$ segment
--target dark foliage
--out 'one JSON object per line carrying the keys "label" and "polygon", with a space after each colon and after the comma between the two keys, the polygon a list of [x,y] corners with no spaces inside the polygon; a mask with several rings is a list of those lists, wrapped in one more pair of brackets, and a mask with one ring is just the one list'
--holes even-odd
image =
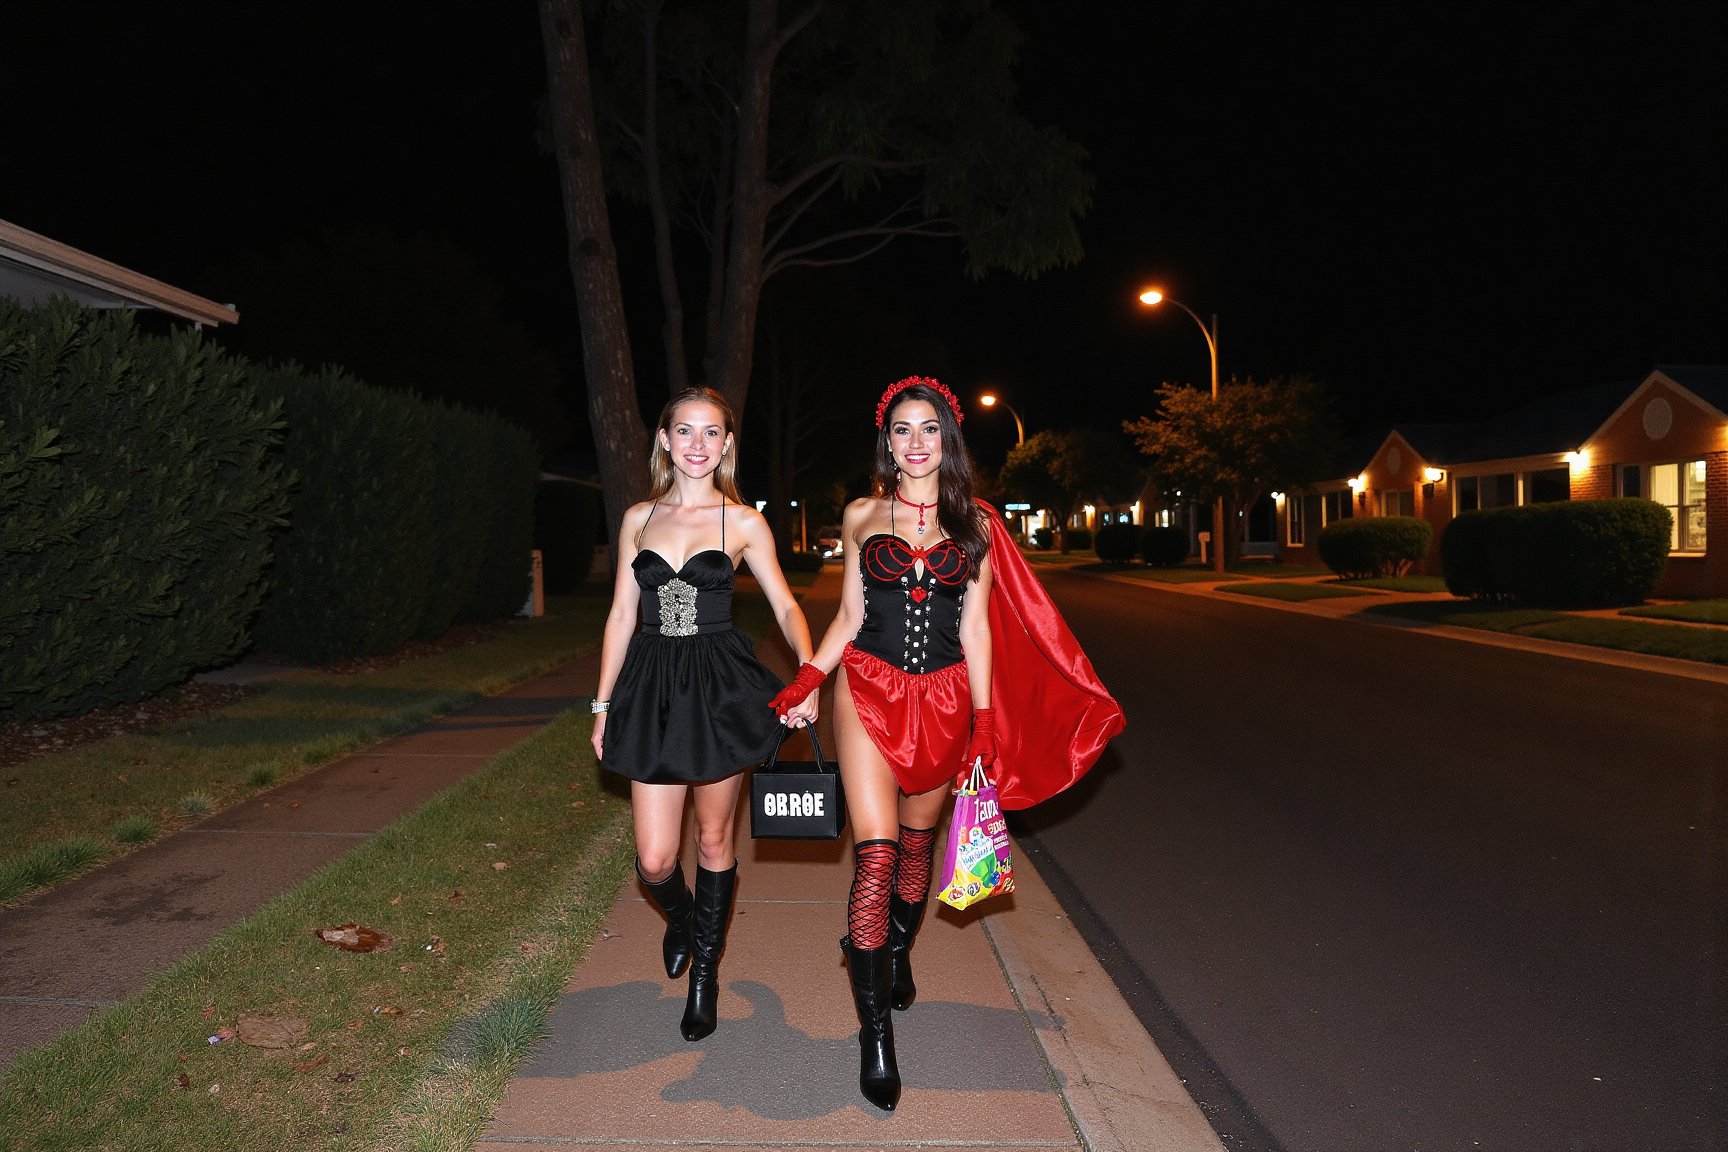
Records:
{"label": "dark foliage", "polygon": [[1666,566],[1672,527],[1671,513],[1662,506],[1640,498],[1548,503],[1463,513],[1447,527],[1441,538],[1441,562],[1448,589],[1455,595],[1487,600],[1508,600],[1531,607],[1582,608],[1639,604],[1652,593]]}
{"label": "dark foliage", "polygon": [[1326,526],[1318,535],[1318,549],[1323,563],[1342,578],[1351,579],[1401,575],[1424,558],[1432,541],[1432,529],[1426,520],[1414,517],[1369,517],[1342,520]]}
{"label": "dark foliage", "polygon": [[224,355],[189,328],[165,337],[141,335],[128,312],[93,312],[61,300],[33,310],[0,299],[0,605],[0,712],[12,718],[63,716],[153,695],[199,669],[223,664],[248,646],[247,628],[261,597],[272,532],[286,509],[287,469],[271,451],[278,438],[278,404],[260,399],[241,362]]}

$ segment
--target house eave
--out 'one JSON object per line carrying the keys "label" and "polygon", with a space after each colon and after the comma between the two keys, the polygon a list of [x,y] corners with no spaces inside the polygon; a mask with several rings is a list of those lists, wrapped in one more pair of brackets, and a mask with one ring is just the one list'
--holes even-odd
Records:
{"label": "house eave", "polygon": [[230,324],[238,322],[238,311],[1,220],[0,225],[0,293],[32,304],[56,295],[63,295],[89,307],[156,309],[198,324]]}

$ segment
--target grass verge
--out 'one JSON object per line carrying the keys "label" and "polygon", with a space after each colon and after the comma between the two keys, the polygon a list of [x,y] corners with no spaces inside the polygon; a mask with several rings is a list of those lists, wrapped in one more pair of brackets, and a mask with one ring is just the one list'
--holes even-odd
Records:
{"label": "grass verge", "polygon": [[1371,590],[1355,587],[1341,587],[1337,585],[1267,581],[1254,581],[1233,584],[1221,590],[1233,593],[1291,602],[1301,602],[1314,600],[1379,595]]}
{"label": "grass verge", "polygon": [[[604,786],[587,743],[592,718],[568,714],[218,937],[206,949],[156,977],[150,988],[20,1059],[0,1081],[0,1131],[5,1147],[35,1152],[276,1147],[466,1149],[472,1145],[515,1065],[609,910],[633,857],[628,800]],[[235,1039],[207,1042],[244,1013],[306,1022],[305,1038],[282,1049],[254,1048]],[[353,921],[394,937],[391,949],[362,954],[337,950],[314,936],[314,930]]]}
{"label": "grass verge", "polygon": [[[5,803],[0,806],[0,905],[73,876],[85,868],[148,841],[136,836],[148,821],[155,834],[165,834],[343,754],[494,693],[595,648],[609,600],[604,591],[551,598],[544,618],[514,621],[485,641],[372,672],[350,675],[311,671],[292,672],[250,699],[156,731],[115,737],[16,765],[6,771]],[[77,852],[54,852],[60,844],[83,844]],[[91,842],[101,847],[94,855],[84,850]]]}
{"label": "grass verge", "polygon": [[1728,599],[1717,598],[1670,605],[1625,608],[1619,613],[1623,616],[1657,618],[1703,624],[1728,625]]}
{"label": "grass verge", "polygon": [[1612,649],[1715,664],[1728,664],[1728,632],[1627,619],[1576,616],[1538,609],[1497,608],[1466,601],[1434,601],[1374,605],[1364,610],[1398,617]]}
{"label": "grass verge", "polygon": [[1093,562],[1075,566],[1076,571],[1105,575],[1115,575],[1146,582],[1173,584],[1218,582],[1231,583],[1250,579],[1243,576],[1227,574],[1220,576],[1209,569],[1182,566],[1174,567],[1163,567],[1134,564],[1127,565]]}
{"label": "grass verge", "polygon": [[1396,577],[1365,578],[1338,582],[1345,586],[1387,590],[1396,592],[1417,593],[1445,593],[1447,589],[1444,578],[1432,576],[1407,575]]}

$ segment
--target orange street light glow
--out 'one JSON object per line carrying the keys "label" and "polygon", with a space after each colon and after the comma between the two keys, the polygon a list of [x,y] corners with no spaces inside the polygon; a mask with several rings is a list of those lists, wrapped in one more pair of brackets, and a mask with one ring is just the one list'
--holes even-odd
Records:
{"label": "orange street light glow", "polygon": [[1160,304],[1164,298],[1160,291],[1150,289],[1141,293],[1138,298],[1143,303],[1150,306]]}

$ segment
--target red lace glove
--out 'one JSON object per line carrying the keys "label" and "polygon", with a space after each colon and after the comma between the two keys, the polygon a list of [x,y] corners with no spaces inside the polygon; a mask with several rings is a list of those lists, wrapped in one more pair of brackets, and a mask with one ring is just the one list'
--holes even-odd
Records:
{"label": "red lace glove", "polygon": [[995,713],[993,708],[976,708],[972,714],[972,733],[966,750],[963,776],[969,777],[974,763],[981,759],[986,768],[998,760],[998,745],[995,727]]}
{"label": "red lace glove", "polygon": [[827,674],[813,664],[806,662],[801,665],[793,681],[769,702],[769,706],[775,710],[781,718],[785,718],[789,710],[799,705],[826,680]]}

